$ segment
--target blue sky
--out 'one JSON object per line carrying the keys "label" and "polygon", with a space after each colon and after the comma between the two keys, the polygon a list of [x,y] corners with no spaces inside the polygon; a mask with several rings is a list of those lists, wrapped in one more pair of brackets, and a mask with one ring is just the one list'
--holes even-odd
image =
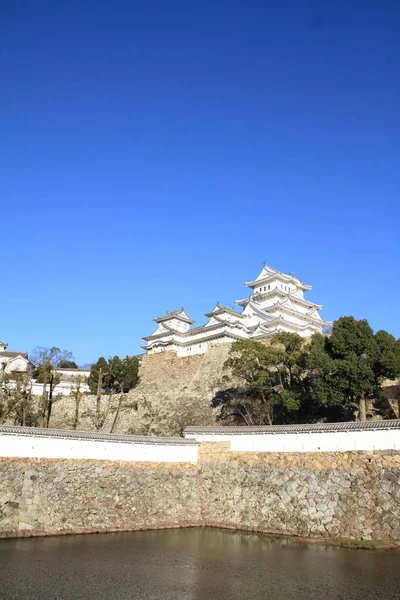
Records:
{"label": "blue sky", "polygon": [[328,320],[351,314],[400,337],[399,301],[400,57],[400,5],[395,0],[336,2],[283,0],[279,3],[252,1],[75,1],[64,2],[3,0],[1,10],[1,148],[0,213],[2,242],[0,339],[14,349],[31,351],[36,345],[54,345],[71,350],[82,364],[106,355],[139,353],[143,336],[152,333],[154,317],[182,306],[199,325],[217,301],[230,305],[247,294],[243,283],[256,277],[265,258],[272,267],[291,272],[314,286],[308,298],[324,305],[323,316]]}

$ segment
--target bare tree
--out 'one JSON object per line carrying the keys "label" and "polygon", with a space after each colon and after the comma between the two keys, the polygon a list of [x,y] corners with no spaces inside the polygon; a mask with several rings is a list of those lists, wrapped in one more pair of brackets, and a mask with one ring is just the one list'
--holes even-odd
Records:
{"label": "bare tree", "polygon": [[79,422],[79,413],[80,405],[83,394],[81,388],[83,381],[83,377],[79,374],[75,379],[75,386],[72,391],[74,397],[75,403],[74,419],[72,429],[76,430],[78,426]]}
{"label": "bare tree", "polygon": [[172,417],[172,425],[173,433],[177,433],[183,437],[184,430],[189,426],[200,426],[211,425],[215,423],[215,419],[212,411],[207,402],[196,400],[189,398],[178,398],[177,402],[174,405]]}
{"label": "bare tree", "polygon": [[39,383],[43,383],[43,389],[41,401],[41,414],[40,418],[41,426],[49,427],[53,403],[54,389],[60,382],[60,376],[57,372],[57,368],[66,361],[72,361],[74,357],[71,352],[54,347],[49,348],[38,346],[33,351],[30,357],[31,361],[36,367],[32,375]]}
{"label": "bare tree", "polygon": [[98,374],[97,392],[96,397],[96,409],[95,424],[96,430],[100,430],[103,424],[101,417],[101,411],[102,389],[102,368],[100,367]]}
{"label": "bare tree", "polygon": [[37,426],[39,417],[36,400],[32,397],[32,383],[28,374],[20,373],[6,374],[3,369],[0,373],[0,423],[5,423],[10,422],[15,425],[30,426]]}

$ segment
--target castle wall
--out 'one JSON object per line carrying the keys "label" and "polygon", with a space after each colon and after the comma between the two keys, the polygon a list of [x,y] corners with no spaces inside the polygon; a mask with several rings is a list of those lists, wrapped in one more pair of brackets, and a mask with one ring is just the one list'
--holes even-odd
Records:
{"label": "castle wall", "polygon": [[196,465],[184,463],[141,462],[30,458],[4,458],[0,459],[0,537],[15,537],[108,531],[191,526],[199,524],[198,482]]}
{"label": "castle wall", "polygon": [[309,537],[400,540],[400,451],[302,453],[246,452],[231,452],[228,442],[201,444],[197,464],[185,462],[173,463],[153,461],[146,462],[7,457],[0,458],[0,536],[8,537],[191,526],[213,526]]}
{"label": "castle wall", "polygon": [[[124,396],[113,432],[120,433],[175,435],[188,425],[203,425],[216,423],[210,406],[212,398],[218,390],[226,388],[229,384],[223,378],[230,375],[223,367],[230,349],[231,344],[210,344],[206,353],[180,358],[170,352],[147,355],[141,360],[139,374],[140,379],[137,387]],[[54,428],[71,428],[74,419],[75,405],[74,397],[69,396],[56,401],[53,406],[50,426]],[[79,410],[80,415],[78,429],[94,430],[96,399],[93,395],[83,396]],[[102,430],[110,432],[119,402],[119,395],[113,396],[108,412],[108,398],[104,394],[101,407],[108,413]]]}
{"label": "castle wall", "polygon": [[353,430],[345,431],[302,433],[276,433],[267,435],[263,434],[230,434],[229,428],[225,428],[227,433],[216,434],[206,433],[185,433],[186,438],[196,440],[200,442],[229,442],[232,451],[253,452],[331,452],[379,450],[400,450],[400,429],[382,429],[362,431]]}
{"label": "castle wall", "polygon": [[201,479],[203,487],[202,520],[207,525],[310,537],[335,537],[359,539],[400,540],[400,451],[312,453],[274,453],[230,452],[226,443],[202,445],[200,451]]}
{"label": "castle wall", "polygon": [[10,456],[24,458],[83,459],[121,461],[159,462],[163,463],[186,462],[197,463],[198,443],[188,444],[181,440],[174,441],[174,438],[153,440],[149,438],[147,442],[140,441],[128,443],[108,440],[95,440],[67,437],[44,437],[32,435],[13,435],[2,433],[0,428],[0,457]]}

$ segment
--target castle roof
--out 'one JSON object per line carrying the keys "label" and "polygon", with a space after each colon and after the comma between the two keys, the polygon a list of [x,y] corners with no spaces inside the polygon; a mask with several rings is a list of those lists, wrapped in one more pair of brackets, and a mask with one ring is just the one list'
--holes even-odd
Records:
{"label": "castle roof", "polygon": [[238,312],[231,308],[227,307],[223,305],[218,302],[216,306],[211,312],[207,313],[205,313],[205,316],[210,317],[212,317],[226,312],[236,317],[240,318],[244,318],[243,314]]}
{"label": "castle roof", "polygon": [[[323,305],[318,304],[311,302],[299,295],[297,290],[283,290],[278,287],[271,288],[273,289],[255,293],[257,297],[265,298],[265,297],[277,295],[288,298],[293,301],[297,303],[301,304],[310,308],[315,308],[319,310],[323,308]],[[245,302],[244,300],[240,300],[235,303]]]}
{"label": "castle roof", "polygon": [[181,309],[169,312],[168,312],[164,315],[153,320],[157,323],[161,323],[162,322],[173,318],[178,319],[187,323],[192,324],[196,322],[192,320],[191,320],[186,313],[182,307]]}
{"label": "castle roof", "polygon": [[264,263],[263,268],[258,276],[254,281],[247,282],[244,284],[248,287],[253,288],[264,283],[266,283],[272,279],[279,279],[286,283],[293,283],[297,287],[303,290],[311,290],[312,286],[304,284],[296,277],[291,274],[285,274],[282,272],[272,268],[268,266]]}
{"label": "castle roof", "polygon": [[[248,329],[240,321],[232,322],[225,321],[217,318],[218,322],[214,324],[207,326],[204,325],[189,329],[186,331],[178,331],[171,328],[167,326],[163,325],[169,332],[162,332],[157,334],[153,334],[142,338],[146,341],[151,341],[158,340],[167,336],[177,336],[180,338],[189,338],[203,332],[207,335],[210,330],[216,329],[237,328],[244,329]],[[170,340],[167,342],[170,343]]]}
{"label": "castle roof", "polygon": [[[204,336],[198,340],[187,340],[181,341],[175,337],[157,340],[157,345],[166,347],[170,345],[175,345],[184,348],[198,343],[211,342],[214,340],[224,337],[228,337],[237,340],[243,339],[243,337],[230,330],[230,323],[225,326],[221,326],[219,323],[218,326],[213,326],[206,328],[206,334],[210,330],[215,329],[214,332]],[[143,349],[148,350],[149,346],[142,346]],[[179,333],[179,337],[187,337],[184,335]],[[238,328],[237,325],[232,325],[232,328]],[[163,336],[160,336],[161,339]]]}
{"label": "castle roof", "polygon": [[[300,318],[306,320],[320,324],[324,324],[324,326],[330,325],[333,323],[323,321],[319,314],[317,309],[315,308],[312,309],[305,314],[301,312],[291,303],[289,299],[284,300],[276,303],[268,307],[268,312],[272,313],[277,310],[281,310],[287,313],[291,314]],[[313,314],[316,313],[317,317]]]}

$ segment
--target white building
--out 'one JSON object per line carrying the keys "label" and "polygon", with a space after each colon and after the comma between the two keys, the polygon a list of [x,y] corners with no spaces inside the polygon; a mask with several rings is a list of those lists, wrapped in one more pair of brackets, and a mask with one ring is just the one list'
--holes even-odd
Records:
{"label": "white building", "polygon": [[29,360],[27,352],[9,351],[7,349],[8,345],[0,341],[0,371],[3,370],[6,374],[19,373],[29,373],[32,369],[32,365]]}
{"label": "white building", "polygon": [[264,264],[262,271],[255,280],[244,284],[253,291],[248,297],[235,303],[242,308],[242,313],[217,303],[214,309],[205,315],[209,320],[205,325],[198,327],[191,327],[194,323],[183,309],[166,313],[165,315],[154,320],[159,326],[150,336],[142,338],[148,342],[143,348],[150,354],[166,351],[171,351],[182,357],[205,352],[210,343],[227,343],[242,339],[266,339],[279,332],[294,332],[305,338],[321,331],[332,323],[323,320],[318,311],[323,307],[313,303],[304,298],[304,292],[311,290],[311,286],[305,284],[291,274],[285,274]]}

